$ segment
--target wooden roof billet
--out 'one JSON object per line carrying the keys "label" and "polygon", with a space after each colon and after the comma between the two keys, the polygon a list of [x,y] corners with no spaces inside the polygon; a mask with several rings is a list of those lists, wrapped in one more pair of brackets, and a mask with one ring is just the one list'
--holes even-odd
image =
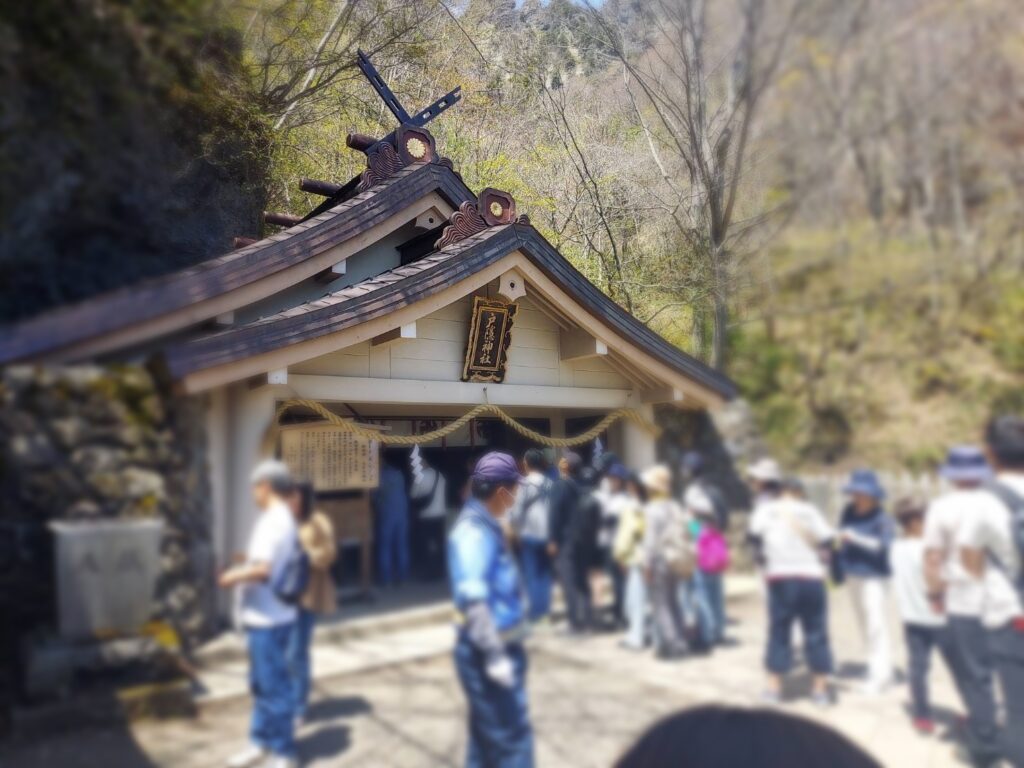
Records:
{"label": "wooden roof billet", "polygon": [[[405,167],[388,180],[288,229],[260,241],[189,268],[108,293],[0,329],[0,364],[23,360],[37,360],[125,328],[175,313],[207,300],[224,295],[309,260],[366,231],[430,193],[437,192],[454,207],[475,197],[457,174],[444,164],[428,163]],[[181,320],[183,328],[209,319],[224,311],[222,307],[205,316],[198,306]]]}
{"label": "wooden roof billet", "polygon": [[678,373],[727,399],[736,395],[735,385],[725,375],[681,351],[632,316],[593,285],[529,224],[516,223],[491,227],[421,259],[325,297],[242,326],[171,347],[165,355],[172,376],[182,379],[190,374],[342,331],[412,305],[457,283],[517,250],[611,331]]}

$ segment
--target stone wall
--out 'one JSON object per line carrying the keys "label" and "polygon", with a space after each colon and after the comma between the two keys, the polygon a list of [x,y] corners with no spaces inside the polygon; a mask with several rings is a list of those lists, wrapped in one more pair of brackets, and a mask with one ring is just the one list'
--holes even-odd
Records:
{"label": "stone wall", "polygon": [[3,491],[0,521],[16,543],[13,568],[2,570],[15,597],[8,605],[22,630],[54,625],[52,542],[45,524],[54,519],[132,518],[155,516],[165,520],[155,617],[173,624],[187,648],[211,631],[214,618],[213,555],[210,532],[212,516],[206,467],[204,401],[173,396],[147,369],[135,366],[77,366],[56,368],[10,367],[0,372],[0,483]]}

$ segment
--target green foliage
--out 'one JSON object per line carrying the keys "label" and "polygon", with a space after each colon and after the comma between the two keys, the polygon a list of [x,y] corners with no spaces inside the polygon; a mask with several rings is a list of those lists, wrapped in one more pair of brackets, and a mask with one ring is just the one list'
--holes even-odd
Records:
{"label": "green foliage", "polygon": [[991,343],[995,354],[1002,364],[1014,372],[1024,373],[1024,289],[1017,280],[1006,284],[1000,294],[999,299],[992,308],[992,314],[990,322],[990,331]]}
{"label": "green foliage", "polygon": [[240,68],[241,36],[218,16],[216,0],[73,0],[34,0],[0,5],[0,78],[4,93],[0,169],[0,320],[8,320],[201,260],[230,246],[231,236],[253,231],[266,174],[267,145],[264,118],[248,104]]}
{"label": "green foliage", "polygon": [[794,370],[798,364],[797,354],[792,345],[778,342],[769,338],[763,333],[736,327],[730,335],[730,352],[733,362],[731,373],[744,397],[755,402],[762,402],[781,391],[788,373]]}

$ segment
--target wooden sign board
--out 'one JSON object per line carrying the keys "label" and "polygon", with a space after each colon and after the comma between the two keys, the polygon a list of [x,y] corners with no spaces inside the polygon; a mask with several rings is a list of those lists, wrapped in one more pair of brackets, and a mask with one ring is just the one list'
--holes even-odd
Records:
{"label": "wooden sign board", "polygon": [[506,374],[507,356],[513,322],[519,306],[501,301],[488,299],[477,296],[474,300],[469,336],[462,381],[502,383]]}
{"label": "wooden sign board", "polygon": [[311,425],[292,425],[281,428],[281,458],[298,477],[313,484],[316,491],[326,491],[376,488],[379,483],[379,453],[377,441],[365,438],[328,424]]}

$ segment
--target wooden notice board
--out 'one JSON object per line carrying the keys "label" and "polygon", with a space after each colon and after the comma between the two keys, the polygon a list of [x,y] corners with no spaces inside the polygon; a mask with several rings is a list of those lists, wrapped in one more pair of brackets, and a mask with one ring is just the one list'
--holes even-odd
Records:
{"label": "wooden notice board", "polygon": [[291,425],[281,428],[281,449],[282,459],[298,477],[312,483],[317,492],[376,488],[379,483],[379,458],[378,441],[365,438],[329,424]]}

